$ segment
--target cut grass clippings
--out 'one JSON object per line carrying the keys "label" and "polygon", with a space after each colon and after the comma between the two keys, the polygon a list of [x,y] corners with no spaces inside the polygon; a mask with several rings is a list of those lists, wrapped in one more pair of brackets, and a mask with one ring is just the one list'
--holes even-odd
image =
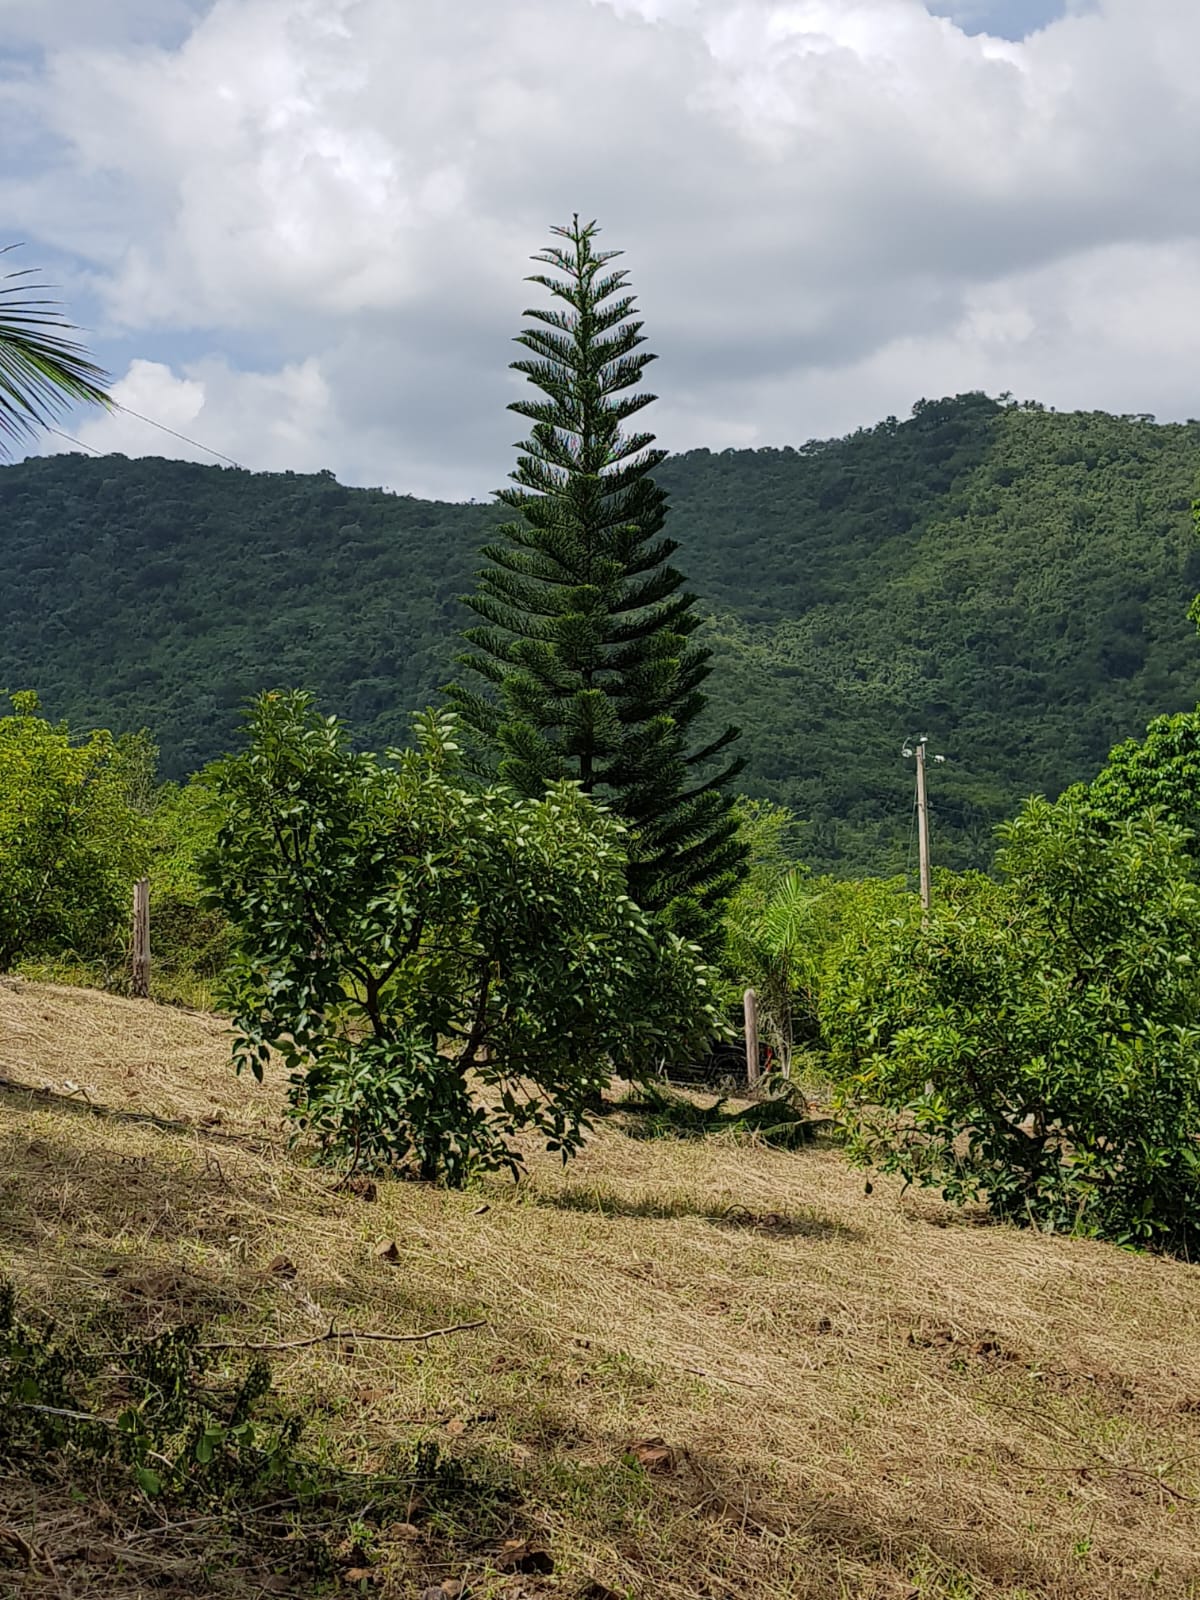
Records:
{"label": "cut grass clippings", "polygon": [[[537,1157],[519,1187],[496,1179],[459,1194],[391,1180],[354,1192],[286,1153],[278,1087],[235,1080],[220,1020],[85,991],[0,980],[0,1271],[14,1282],[23,1309],[94,1350],[195,1322],[218,1362],[267,1344],[279,1414],[303,1413],[305,1458],[361,1496],[310,1508],[257,1511],[304,1556],[290,1562],[257,1539],[254,1520],[88,1496],[68,1474],[0,1475],[0,1594],[100,1596],[367,1593],[399,1600],[462,1581],[473,1596],[735,1600],[1092,1600],[1200,1597],[1200,1297],[1195,1268],[1094,1243],[1018,1232],[877,1178],[872,1194],[834,1148],[771,1149],[755,1136],[635,1139],[611,1116],[568,1168]],[[460,1332],[404,1344],[352,1334],[411,1335],[462,1325]]]}

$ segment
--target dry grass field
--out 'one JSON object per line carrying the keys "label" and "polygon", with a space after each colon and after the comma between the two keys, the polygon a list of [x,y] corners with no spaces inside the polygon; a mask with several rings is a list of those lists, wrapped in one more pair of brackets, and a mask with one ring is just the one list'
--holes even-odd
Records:
{"label": "dry grass field", "polygon": [[[366,1593],[378,1596],[569,1597],[573,1600],[1019,1600],[1200,1596],[1200,1275],[1186,1264],[1002,1228],[880,1179],[871,1192],[833,1147],[786,1153],[746,1144],[633,1139],[611,1116],[567,1169],[538,1157],[520,1186],[496,1179],[459,1194],[388,1181],[366,1199],[286,1154],[277,1087],[235,1080],[219,1020],[80,990],[0,980],[0,1266],[26,1309],[81,1332],[113,1325],[149,1334],[190,1320],[215,1344],[285,1344],[341,1330],[347,1335],[271,1354],[280,1402],[307,1416],[306,1442],[339,1468],[369,1474],[421,1438],[436,1442],[452,1489],[364,1527],[322,1576],[270,1559],[249,1525],[165,1515],[149,1502],[134,1513],[80,1494],[67,1474],[0,1475],[0,1594],[84,1597]],[[350,1332],[401,1335],[478,1324],[411,1343],[349,1338]]]}

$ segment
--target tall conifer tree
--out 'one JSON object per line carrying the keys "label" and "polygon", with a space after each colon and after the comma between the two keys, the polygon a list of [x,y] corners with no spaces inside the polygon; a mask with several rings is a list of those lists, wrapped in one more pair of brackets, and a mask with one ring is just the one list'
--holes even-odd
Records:
{"label": "tall conifer tree", "polygon": [[569,777],[612,808],[633,830],[629,891],[645,909],[665,913],[680,930],[703,937],[738,875],[744,858],[725,789],[743,761],[714,762],[738,735],[732,727],[701,747],[692,747],[693,730],[704,709],[710,652],[693,641],[702,620],[671,559],[678,543],[662,534],[668,505],[652,474],[665,456],[650,433],[624,429],[656,396],[636,390],[650,361],[625,272],[608,266],[620,252],[595,249],[596,226],[575,218],[535,260],[550,270],[529,278],[553,296],[553,305],[524,312],[533,323],[516,338],[529,354],[512,364],[542,395],[509,406],[532,423],[511,480],[496,496],[514,515],[483,553],[488,564],[467,603],[483,621],[464,634],[472,649],[458,659],[484,682],[480,692],[456,683],[449,692],[465,722],[483,737],[500,776],[525,794],[540,795],[547,781]]}

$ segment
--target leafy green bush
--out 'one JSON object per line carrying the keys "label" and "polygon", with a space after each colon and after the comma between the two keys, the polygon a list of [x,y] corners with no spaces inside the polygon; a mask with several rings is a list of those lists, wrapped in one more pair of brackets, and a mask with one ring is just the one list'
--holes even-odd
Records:
{"label": "leafy green bush", "polygon": [[718,1024],[710,977],[691,946],[656,927],[625,893],[624,828],[568,785],[552,786],[542,800],[518,800],[503,790],[468,788],[459,770],[454,719],[429,713],[417,720],[417,748],[383,759],[352,752],[340,723],[318,715],[308,694],[264,694],[252,710],[249,750],[219,765],[214,778],[226,816],[207,866],[214,906],[229,920],[237,945],[226,982],[237,1034],[236,1061],[259,1074],[275,1050],[289,1067],[291,1113],[326,1154],[359,1167],[412,1161],[422,1176],[462,1184],[472,1167],[519,1169],[520,1157],[509,1141],[520,1129],[535,1129],[565,1159],[579,1145],[588,1112],[612,1071],[641,1076],[660,1062],[686,1058]]}
{"label": "leafy green bush", "polygon": [[1053,1229],[1086,1231],[1124,1242],[1191,1250],[1200,1238],[1200,1021],[1200,899],[1180,831],[1152,818],[1107,825],[1071,803],[1035,800],[1001,831],[1000,884],[977,878],[937,907],[927,930],[908,918],[847,938],[821,996],[821,1018],[858,1154],[959,1200],[983,1196],[999,1215]]}
{"label": "leafy green bush", "polygon": [[10,968],[19,958],[74,954],[86,960],[120,963],[133,881],[146,870],[150,846],[146,794],[154,754],[143,737],[117,739],[98,729],[77,743],[65,724],[53,725],[40,716],[37,696],[24,693],[12,696],[13,714],[0,719],[0,971]]}
{"label": "leafy green bush", "polygon": [[1089,785],[1079,785],[1070,791],[1070,798],[1098,818],[1116,822],[1153,812],[1191,833],[1190,851],[1196,854],[1196,835],[1200,827],[1200,710],[1155,718],[1149,725],[1144,740],[1127,739],[1112,750],[1105,766]]}
{"label": "leafy green bush", "polygon": [[916,898],[906,892],[902,879],[813,880],[795,858],[798,824],[788,809],[765,802],[741,799],[736,806],[741,836],[748,851],[748,872],[726,907],[723,965],[729,1003],[740,1002],[741,991],[749,985],[757,992],[759,1023],[784,1075],[791,1073],[795,1047],[820,1047],[819,996],[830,951],[850,938],[873,939],[879,927],[894,919],[913,921],[918,916]]}
{"label": "leafy green bush", "polygon": [[222,816],[220,801],[205,774],[199,774],[184,785],[165,784],[157,792],[152,819],[153,851],[149,872],[152,958],[150,991],[155,998],[202,1006],[209,1006],[231,952],[231,931],[226,917],[207,904],[199,863],[214,847]]}

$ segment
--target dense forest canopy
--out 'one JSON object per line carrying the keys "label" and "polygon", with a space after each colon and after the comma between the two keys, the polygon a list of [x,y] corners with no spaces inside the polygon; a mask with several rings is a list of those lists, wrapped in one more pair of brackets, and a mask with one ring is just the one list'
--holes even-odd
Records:
{"label": "dense forest canopy", "polygon": [[[902,870],[910,860],[912,772],[899,755],[905,737],[924,731],[947,760],[934,777],[935,851],[947,866],[986,863],[992,828],[1023,796],[1091,776],[1116,740],[1141,732],[1152,715],[1193,706],[1200,694],[1200,655],[1186,611],[1200,584],[1190,509],[1200,470],[1200,423],[1157,425],[1150,418],[1051,412],[974,395],[918,404],[912,417],[797,449],[683,453],[659,468],[687,576],[707,609],[712,723],[742,726],[746,792],[786,803],[810,823],[804,854],[815,867],[845,873]],[[121,732],[149,726],[160,744],[164,774],[179,777],[230,747],[247,697],[267,685],[308,685],[376,748],[406,739],[411,708],[433,700],[448,676],[480,545],[500,520],[492,506],[437,503],[339,485],[331,475],[257,474],[159,459],[37,458],[0,471],[0,688],[37,688],[48,714]]]}

